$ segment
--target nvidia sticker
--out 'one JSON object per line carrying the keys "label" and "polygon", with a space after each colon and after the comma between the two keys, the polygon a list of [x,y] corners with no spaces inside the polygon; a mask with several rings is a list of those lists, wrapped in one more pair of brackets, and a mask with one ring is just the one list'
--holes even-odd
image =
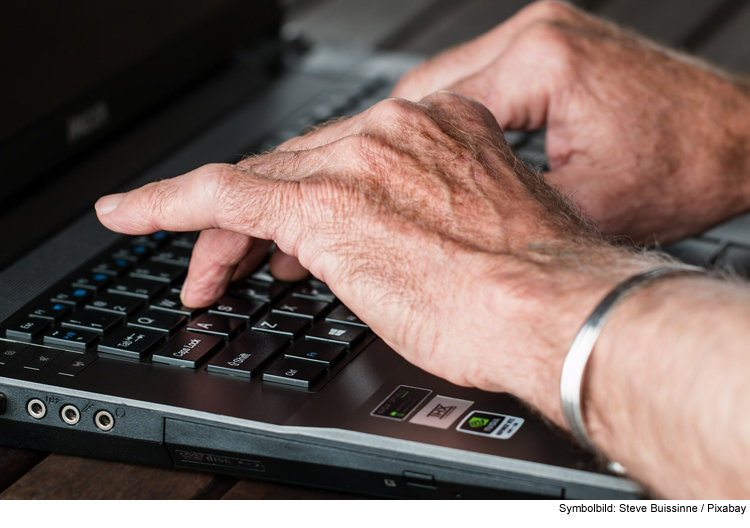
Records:
{"label": "nvidia sticker", "polygon": [[461,422],[457,428],[458,432],[487,436],[498,439],[508,439],[515,434],[524,422],[522,418],[480,411],[473,411]]}

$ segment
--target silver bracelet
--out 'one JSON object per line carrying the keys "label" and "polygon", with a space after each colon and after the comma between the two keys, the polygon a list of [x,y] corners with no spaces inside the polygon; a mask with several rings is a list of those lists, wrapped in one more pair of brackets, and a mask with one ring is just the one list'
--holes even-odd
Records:
{"label": "silver bracelet", "polygon": [[656,280],[668,276],[702,274],[707,272],[702,268],[685,265],[668,265],[660,267],[653,268],[637,274],[620,283],[600,302],[580,329],[570,348],[563,364],[560,386],[560,393],[564,417],[574,438],[584,447],[595,453],[598,452],[587,431],[583,418],[581,399],[586,368],[596,342],[607,320],[615,307],[631,293],[643,286]]}

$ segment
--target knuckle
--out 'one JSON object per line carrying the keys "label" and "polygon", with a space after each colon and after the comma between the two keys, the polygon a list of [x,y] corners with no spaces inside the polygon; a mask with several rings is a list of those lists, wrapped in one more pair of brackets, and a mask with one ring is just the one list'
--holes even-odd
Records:
{"label": "knuckle", "polygon": [[425,100],[431,107],[436,109],[444,116],[450,116],[450,121],[456,123],[461,123],[465,124],[472,123],[490,129],[498,126],[496,119],[490,110],[483,104],[475,99],[459,93],[447,91],[442,91],[434,94]]}
{"label": "knuckle", "polygon": [[423,99],[423,102],[436,109],[449,111],[459,109],[475,112],[485,107],[480,102],[466,95],[453,91],[446,90],[437,92]]}
{"label": "knuckle", "polygon": [[530,14],[539,19],[555,21],[567,20],[578,11],[570,3],[557,0],[543,0],[532,4],[527,9]]}
{"label": "knuckle", "polygon": [[214,205],[214,223],[218,226],[224,226],[237,222],[238,208],[241,201],[240,196],[243,188],[244,179],[239,170],[234,165],[217,163],[204,166],[198,174],[196,184],[203,195],[211,197],[211,201]]}
{"label": "knuckle", "polygon": [[540,22],[530,27],[524,35],[524,42],[533,54],[535,56],[539,57],[549,65],[565,68],[571,66],[576,52],[573,40],[573,34],[558,24],[550,22]]}
{"label": "knuckle", "polygon": [[375,104],[369,111],[375,120],[375,122],[381,122],[390,123],[403,121],[421,112],[417,104],[407,100],[398,98],[387,98]]}
{"label": "knuckle", "polygon": [[234,197],[239,178],[237,170],[232,164],[210,164],[204,167],[204,171],[200,179],[200,183],[203,187],[204,192],[208,195],[212,196],[215,203],[224,204]]}
{"label": "knuckle", "polygon": [[153,218],[164,217],[168,216],[171,204],[173,203],[179,189],[172,180],[163,180],[149,184],[143,189],[148,189],[149,192],[143,193],[144,200],[141,205],[143,209]]}

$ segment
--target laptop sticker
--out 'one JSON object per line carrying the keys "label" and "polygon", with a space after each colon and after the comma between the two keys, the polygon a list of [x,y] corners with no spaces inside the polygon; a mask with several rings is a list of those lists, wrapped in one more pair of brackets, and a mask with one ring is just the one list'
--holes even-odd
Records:
{"label": "laptop sticker", "polygon": [[400,385],[370,414],[374,416],[402,421],[406,419],[432,392],[431,390],[413,387],[404,385]]}
{"label": "laptop sticker", "polygon": [[481,411],[473,411],[460,423],[457,429],[460,432],[490,437],[498,439],[509,439],[515,434],[524,422],[522,418]]}
{"label": "laptop sticker", "polygon": [[410,423],[428,426],[443,429],[447,429],[475,402],[447,397],[438,395],[436,396],[411,418]]}

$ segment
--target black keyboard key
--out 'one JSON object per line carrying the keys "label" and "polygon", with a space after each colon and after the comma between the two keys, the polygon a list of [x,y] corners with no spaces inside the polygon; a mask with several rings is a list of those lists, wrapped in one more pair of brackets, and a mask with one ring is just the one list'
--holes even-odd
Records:
{"label": "black keyboard key", "polygon": [[322,322],[314,326],[305,336],[307,340],[319,341],[337,344],[350,348],[356,345],[366,335],[366,329],[349,325],[343,325],[334,323]]}
{"label": "black keyboard key", "polygon": [[122,295],[101,294],[95,299],[87,303],[85,307],[88,310],[95,310],[128,316],[132,315],[140,309],[144,304],[143,299]]}
{"label": "black keyboard key", "polygon": [[56,329],[44,336],[44,343],[48,345],[61,346],[77,350],[84,351],[94,346],[99,338],[98,334],[81,330],[61,329]]}
{"label": "black keyboard key", "polygon": [[308,325],[308,320],[303,318],[286,316],[284,315],[271,314],[261,319],[252,326],[253,330],[279,334],[286,335],[292,338],[299,336]]}
{"label": "black keyboard key", "polygon": [[164,333],[123,327],[116,330],[102,341],[97,348],[99,352],[137,359],[140,359],[149,353],[166,338]]}
{"label": "black keyboard key", "polygon": [[122,278],[114,285],[109,287],[108,291],[115,294],[132,296],[147,299],[151,299],[158,295],[165,289],[165,285],[159,282],[148,280],[133,278]]}
{"label": "black keyboard key", "polygon": [[98,272],[96,273],[84,274],[73,280],[73,287],[78,288],[84,288],[97,291],[109,284],[113,278],[112,276],[102,272]]}
{"label": "black keyboard key", "polygon": [[2,344],[0,347],[0,365],[4,365],[8,363],[20,355],[20,353],[29,348],[29,345],[20,343],[14,343],[2,342]]}
{"label": "black keyboard key", "polygon": [[209,309],[209,313],[219,315],[234,317],[249,321],[260,315],[267,305],[258,301],[253,301],[245,299],[226,296],[219,300],[216,305]]}
{"label": "black keyboard key", "polygon": [[325,364],[306,361],[300,361],[283,358],[274,363],[263,375],[263,380],[270,382],[289,385],[304,388],[311,388],[327,371]]}
{"label": "black keyboard key", "polygon": [[330,305],[329,303],[290,296],[286,296],[272,309],[273,313],[282,314],[310,319],[317,319]]}
{"label": "black keyboard key", "polygon": [[264,302],[273,302],[282,296],[288,287],[281,283],[267,283],[249,280],[238,285],[231,291],[231,295],[253,300]]}
{"label": "black keyboard key", "polygon": [[61,375],[72,377],[76,376],[97,359],[97,356],[92,354],[84,354],[79,357],[75,359],[69,364],[58,372]]}
{"label": "black keyboard key", "polygon": [[187,232],[183,233],[172,233],[171,245],[177,247],[184,248],[192,250],[195,244],[196,238],[197,240],[198,233],[194,232]]}
{"label": "black keyboard key", "polygon": [[329,367],[341,360],[346,354],[346,349],[341,346],[310,341],[299,341],[292,346],[285,354],[286,359],[293,359],[317,362]]}
{"label": "black keyboard key", "polygon": [[129,261],[122,259],[107,258],[99,262],[92,268],[92,272],[97,273],[103,273],[115,277],[121,275],[130,268],[131,264]]}
{"label": "black keyboard key", "polygon": [[233,342],[210,362],[206,369],[210,372],[249,378],[257,373],[271,358],[288,344],[288,338],[280,335],[252,332],[247,332]]}
{"label": "black keyboard key", "polygon": [[327,286],[322,283],[312,283],[308,282],[297,287],[292,292],[292,296],[295,297],[309,299],[322,302],[333,302],[336,298]]}
{"label": "black keyboard key", "polygon": [[192,317],[201,310],[200,309],[188,307],[182,304],[179,292],[171,291],[149,305],[151,309],[160,310],[172,313],[181,314],[190,317]]}
{"label": "black keyboard key", "polygon": [[730,245],[722,252],[718,259],[717,263],[720,268],[731,270],[736,273],[745,277],[750,277],[750,248]]}
{"label": "black keyboard key", "polygon": [[159,363],[163,363],[188,368],[196,368],[208,359],[212,353],[219,349],[224,342],[224,340],[218,337],[209,335],[186,332],[181,332],[159,349],[152,357],[152,361]]}
{"label": "black keyboard key", "polygon": [[161,262],[184,267],[188,267],[192,253],[192,250],[185,248],[178,247],[170,245],[156,251],[155,251],[150,260],[157,262]]}
{"label": "black keyboard key", "polygon": [[45,319],[26,317],[22,317],[11,320],[5,324],[7,338],[23,341],[30,341],[41,335],[51,325],[51,321]]}
{"label": "black keyboard key", "polygon": [[271,273],[269,264],[266,263],[257,270],[253,272],[250,278],[254,281],[258,281],[267,283],[271,283],[276,281],[275,277]]}
{"label": "black keyboard key", "polygon": [[25,369],[40,371],[47,366],[63,352],[58,350],[40,347],[40,354],[24,366]]}
{"label": "black keyboard key", "polygon": [[689,264],[706,267],[711,264],[717,252],[720,248],[719,244],[710,240],[700,239],[687,239],[673,243],[664,247],[663,251]]}
{"label": "black keyboard key", "polygon": [[150,255],[151,251],[149,247],[139,244],[133,244],[128,241],[115,248],[111,256],[114,259],[125,260],[133,263],[138,262]]}
{"label": "black keyboard key", "polygon": [[142,245],[151,248],[157,248],[166,243],[169,239],[169,233],[164,231],[160,231],[149,235],[143,235],[137,236],[131,239],[131,244],[136,245]]}
{"label": "black keyboard key", "polygon": [[236,335],[245,325],[244,321],[238,318],[224,317],[212,314],[202,314],[187,325],[187,330],[194,332],[198,332],[218,336],[226,339],[230,339]]}
{"label": "black keyboard key", "polygon": [[134,265],[130,273],[131,277],[168,283],[171,283],[183,278],[186,273],[186,269],[182,266],[160,262],[146,261]]}
{"label": "black keyboard key", "polygon": [[67,318],[62,321],[61,326],[65,328],[69,328],[89,331],[104,335],[117,326],[121,324],[122,320],[121,316],[106,312],[90,310],[84,310]]}
{"label": "black keyboard key", "polygon": [[156,310],[147,310],[140,313],[135,317],[131,318],[128,322],[128,326],[132,328],[138,328],[148,330],[152,330],[169,334],[172,334],[185,324],[187,319],[184,315]]}
{"label": "black keyboard key", "polygon": [[76,288],[68,288],[58,292],[51,297],[51,302],[58,302],[76,306],[84,303],[92,297],[92,292],[87,289],[78,287]]}
{"label": "black keyboard key", "polygon": [[369,327],[344,305],[341,305],[335,309],[324,319],[329,322],[357,326],[365,328]]}
{"label": "black keyboard key", "polygon": [[39,305],[32,309],[28,316],[35,318],[40,318],[50,320],[58,320],[69,314],[72,308],[68,305],[63,303],[47,302]]}

